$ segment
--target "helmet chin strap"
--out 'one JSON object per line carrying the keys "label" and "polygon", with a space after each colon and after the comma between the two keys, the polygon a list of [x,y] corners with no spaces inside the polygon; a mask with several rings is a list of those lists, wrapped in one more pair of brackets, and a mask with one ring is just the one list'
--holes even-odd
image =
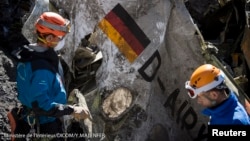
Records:
{"label": "helmet chin strap", "polygon": [[42,37],[37,37],[39,41],[40,41],[45,44],[49,47],[52,47],[53,43],[54,45],[58,43],[59,42],[48,42],[44,39],[40,38]]}

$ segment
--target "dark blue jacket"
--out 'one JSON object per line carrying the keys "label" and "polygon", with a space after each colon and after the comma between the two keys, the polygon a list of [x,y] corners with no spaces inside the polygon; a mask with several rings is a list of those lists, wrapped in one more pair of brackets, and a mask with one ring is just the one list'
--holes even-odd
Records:
{"label": "dark blue jacket", "polygon": [[210,116],[210,120],[209,125],[250,125],[250,120],[249,116],[246,111],[242,104],[239,102],[235,94],[231,91],[228,99],[222,103],[222,104],[215,108],[207,108],[202,111],[202,113],[208,116]]}

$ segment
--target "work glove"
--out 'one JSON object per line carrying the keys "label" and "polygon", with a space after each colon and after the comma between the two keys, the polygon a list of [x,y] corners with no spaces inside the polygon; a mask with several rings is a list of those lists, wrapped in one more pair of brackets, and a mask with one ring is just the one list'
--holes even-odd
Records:
{"label": "work glove", "polygon": [[80,121],[81,120],[85,120],[85,119],[90,117],[90,113],[88,109],[86,107],[78,106],[73,105],[73,106],[70,107],[74,109],[74,112],[72,114],[75,120]]}

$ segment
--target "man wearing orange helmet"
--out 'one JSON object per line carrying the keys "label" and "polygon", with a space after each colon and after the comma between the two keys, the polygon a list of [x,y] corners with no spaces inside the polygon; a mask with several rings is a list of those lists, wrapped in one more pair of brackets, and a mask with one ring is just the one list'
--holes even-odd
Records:
{"label": "man wearing orange helmet", "polygon": [[204,64],[197,68],[190,77],[190,81],[185,82],[185,87],[188,91],[188,95],[193,99],[197,98],[197,103],[206,108],[201,112],[210,117],[209,125],[250,125],[250,118],[242,104],[238,100],[238,99],[233,91],[229,89],[225,82],[225,75],[221,70],[214,66],[210,64]]}
{"label": "man wearing orange helmet", "polygon": [[[77,120],[86,118],[89,116],[89,112],[86,108],[77,106],[67,105],[67,97],[63,82],[63,73],[58,56],[55,50],[58,44],[70,30],[69,21],[58,14],[53,12],[44,12],[38,19],[35,24],[37,36],[37,43],[22,47],[13,53],[18,61],[17,70],[17,84],[18,98],[24,107],[21,113],[19,113],[21,118],[12,126],[12,133],[19,134],[37,133],[44,134],[54,134],[62,132],[62,126],[59,118],[65,115],[73,115]],[[10,120],[13,116],[13,113],[9,114]],[[26,140],[21,138],[16,138],[19,140]],[[53,140],[62,140],[63,138],[55,139]]]}

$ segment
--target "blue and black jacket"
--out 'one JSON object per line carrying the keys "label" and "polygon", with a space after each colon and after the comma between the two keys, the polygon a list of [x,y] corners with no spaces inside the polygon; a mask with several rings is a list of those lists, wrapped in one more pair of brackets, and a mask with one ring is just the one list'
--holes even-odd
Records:
{"label": "blue and black jacket", "polygon": [[64,115],[68,115],[72,113],[73,109],[66,105],[67,97],[63,82],[63,77],[59,73],[59,59],[56,52],[50,48],[45,50],[43,47],[35,46],[29,46],[28,48],[23,47],[18,52],[17,57],[18,61],[17,68],[17,84],[18,98],[22,104],[33,111],[39,118],[40,125],[42,124],[54,121],[56,118]]}
{"label": "blue and black jacket", "polygon": [[246,111],[242,104],[238,101],[238,99],[233,91],[230,91],[229,98],[219,105],[213,108],[207,108],[202,111],[204,115],[210,116],[210,125],[250,125],[250,120],[249,116]]}

